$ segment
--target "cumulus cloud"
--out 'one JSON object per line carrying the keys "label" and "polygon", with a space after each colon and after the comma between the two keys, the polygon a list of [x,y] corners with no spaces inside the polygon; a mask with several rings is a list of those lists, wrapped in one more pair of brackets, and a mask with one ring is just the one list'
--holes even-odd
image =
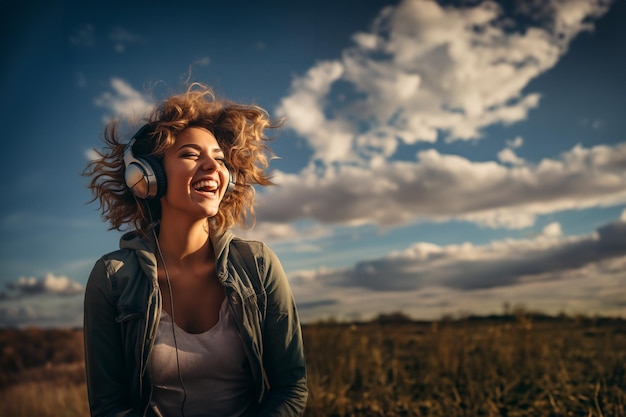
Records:
{"label": "cumulus cloud", "polygon": [[508,163],[512,165],[524,165],[525,162],[524,159],[517,156],[513,150],[508,148],[504,149],[498,153],[498,158],[501,162],[506,163]]}
{"label": "cumulus cloud", "polygon": [[298,225],[289,223],[265,222],[256,223],[253,229],[244,229],[236,228],[237,235],[244,238],[267,242],[288,242],[285,248],[281,248],[281,252],[303,252],[318,251],[319,247],[314,243],[321,239],[330,237],[334,231],[330,227],[317,224],[309,225]]}
{"label": "cumulus cloud", "polygon": [[107,118],[119,116],[131,120],[141,118],[146,116],[150,113],[154,106],[153,100],[145,94],[143,94],[135,89],[123,79],[115,77],[111,79],[111,86],[113,91],[106,91],[94,99],[94,104],[110,112]]}
{"label": "cumulus cloud", "polygon": [[[407,308],[413,305],[430,306],[440,313],[443,307],[460,306],[459,300],[464,299],[475,309],[481,304],[476,302],[479,297],[492,297],[500,304],[504,301],[524,300],[537,303],[537,307],[559,308],[566,306],[595,311],[624,312],[626,289],[626,222],[619,220],[600,227],[593,234],[575,237],[563,237],[558,223],[547,225],[543,233],[531,239],[495,241],[485,245],[465,244],[442,246],[420,241],[403,251],[391,253],[381,258],[358,262],[349,268],[328,268],[294,273],[290,278],[298,299],[318,310],[320,306],[313,307],[312,300],[324,300],[324,308],[329,312],[334,309],[350,311],[351,301],[369,298],[370,302],[365,304],[373,311],[390,310],[381,299],[393,300],[393,308],[397,310],[405,303]],[[549,294],[541,294],[540,288],[559,288]],[[530,292],[536,293],[536,298],[529,297]],[[320,298],[320,294],[333,295]]]}
{"label": "cumulus cloud", "polygon": [[308,322],[331,317],[345,320],[370,319],[379,314],[401,311],[413,317],[423,319],[438,319],[444,316],[453,316],[470,314],[503,314],[505,304],[514,306],[519,305],[531,310],[552,314],[566,313],[572,315],[578,314],[616,316],[626,317],[626,286],[623,278],[626,267],[626,256],[589,264],[583,268],[560,272],[558,277],[552,276],[545,279],[519,283],[515,285],[469,290],[432,286],[410,290],[394,291],[375,291],[362,287],[327,287],[314,280],[292,284],[298,305],[300,316],[303,321]]}
{"label": "cumulus cloud", "polygon": [[524,228],[533,224],[537,216],[564,210],[616,205],[626,202],[626,142],[612,146],[598,146],[590,148],[576,146],[556,159],[545,159],[535,164],[519,164],[510,166],[494,162],[473,162],[461,156],[442,154],[433,149],[419,152],[415,161],[397,161],[366,167],[345,165],[326,170],[321,174],[312,166],[297,174],[278,173],[275,178],[280,187],[269,190],[263,195],[264,204],[256,210],[259,220],[280,223],[302,218],[312,219],[320,223],[354,225],[370,223],[382,226],[398,226],[422,220],[437,221],[460,219],[491,227]]}
{"label": "cumulus cloud", "polygon": [[478,246],[470,243],[446,246],[420,242],[401,252],[392,253],[383,258],[358,262],[354,267],[319,272],[314,278],[307,274],[307,279],[321,280],[331,285],[344,286],[359,286],[376,290],[409,290],[432,286],[439,286],[463,290],[468,290],[506,286],[536,279],[557,279],[563,272],[583,268],[589,264],[623,256],[626,251],[626,223],[620,221],[603,226],[591,236],[559,238],[561,234],[559,225],[549,225],[542,235],[532,239],[497,241],[487,245]]}
{"label": "cumulus cloud", "polygon": [[278,111],[279,115],[286,116],[290,127],[303,135],[307,137],[315,152],[314,157],[324,160],[339,160],[350,159],[352,133],[352,125],[342,120],[327,120],[324,110],[326,100],[325,96],[329,93],[331,85],[340,78],[343,72],[343,67],[340,62],[331,61],[327,62],[321,62],[309,70],[305,76],[295,79],[293,83],[293,93],[289,96],[282,99],[281,107]]}
{"label": "cumulus cloud", "polygon": [[554,66],[566,51],[570,42],[579,32],[592,29],[591,19],[601,16],[609,8],[606,1],[552,1],[544,10],[537,5],[533,11],[543,16],[534,27],[516,27],[496,2],[486,1],[471,7],[444,7],[433,1],[406,0],[397,5],[384,8],[368,32],[360,32],[353,35],[354,46],[344,50],[340,59],[320,62],[302,76],[294,79],[290,95],[282,100],[277,112],[287,117],[292,128],[308,140],[316,159],[323,162],[350,162],[357,156],[367,160],[373,157],[393,155],[399,143],[433,142],[442,136],[448,140],[480,139],[482,128],[496,124],[509,124],[525,119],[530,111],[538,105],[541,95],[524,90],[532,80]]}
{"label": "cumulus cloud", "polygon": [[43,278],[27,277],[21,277],[11,283],[7,284],[8,289],[16,292],[21,296],[29,296],[42,294],[61,295],[70,295],[81,294],[84,289],[82,285],[64,276],[56,276],[51,273],[47,273]]}
{"label": "cumulus cloud", "polygon": [[555,34],[557,39],[561,42],[563,47],[567,47],[567,45],[580,31],[589,31],[593,30],[593,25],[591,21],[603,15],[608,9],[612,1],[610,0],[551,0],[547,1],[539,0],[517,1],[517,11],[526,15],[538,22],[548,26],[551,32]]}
{"label": "cumulus cloud", "polygon": [[541,231],[543,235],[549,237],[558,237],[562,235],[562,231],[561,226],[558,222],[553,222],[544,227],[545,228]]}
{"label": "cumulus cloud", "polygon": [[92,148],[85,150],[84,155],[85,156],[87,160],[92,161],[99,159],[100,156],[96,150]]}

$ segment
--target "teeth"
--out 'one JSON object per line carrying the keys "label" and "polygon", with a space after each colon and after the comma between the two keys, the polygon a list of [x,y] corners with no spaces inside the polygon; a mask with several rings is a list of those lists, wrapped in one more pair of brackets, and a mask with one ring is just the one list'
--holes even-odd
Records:
{"label": "teeth", "polygon": [[216,190],[218,186],[217,181],[211,180],[202,180],[193,184],[193,188],[196,190],[208,189],[203,191],[212,191]]}

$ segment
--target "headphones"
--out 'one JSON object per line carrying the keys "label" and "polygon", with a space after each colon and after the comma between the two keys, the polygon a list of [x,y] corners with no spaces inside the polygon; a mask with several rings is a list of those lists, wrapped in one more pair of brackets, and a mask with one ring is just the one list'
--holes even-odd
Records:
{"label": "headphones", "polygon": [[[135,156],[132,149],[137,139],[147,136],[152,134],[150,124],[144,124],[133,136],[125,148],[123,158],[125,166],[125,184],[137,198],[146,199],[159,199],[165,194],[167,187],[167,180],[163,166],[153,155],[147,155]],[[228,186],[224,195],[232,192],[236,184],[236,174],[230,167],[228,168],[229,178]]]}

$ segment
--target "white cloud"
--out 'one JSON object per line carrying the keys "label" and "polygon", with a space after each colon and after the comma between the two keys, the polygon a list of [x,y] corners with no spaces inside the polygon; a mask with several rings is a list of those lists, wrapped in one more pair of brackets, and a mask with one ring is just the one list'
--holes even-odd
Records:
{"label": "white cloud", "polygon": [[552,0],[546,3],[549,5],[549,12],[554,16],[553,25],[555,33],[561,38],[563,43],[569,42],[573,38],[581,31],[589,31],[593,30],[593,24],[589,21],[603,15],[608,9],[612,0]]}
{"label": "white cloud", "polygon": [[508,148],[504,149],[498,153],[498,158],[501,162],[506,163],[508,163],[512,165],[524,165],[525,163],[524,159],[517,156],[513,150]]}
{"label": "white cloud", "polygon": [[309,225],[298,225],[290,223],[258,222],[253,229],[237,229],[236,234],[243,238],[271,243],[273,247],[280,250],[282,254],[291,253],[318,252],[322,249],[317,243],[320,239],[329,238],[332,234],[332,230],[330,227],[317,224]]}
{"label": "white cloud", "polygon": [[87,159],[87,160],[92,161],[99,159],[100,156],[96,150],[92,148],[85,150],[84,154]]}
{"label": "white cloud", "polygon": [[285,223],[262,222],[255,224],[254,229],[245,229],[237,230],[237,235],[247,239],[262,241],[273,241],[285,239],[291,239],[297,237],[298,233],[297,229],[293,224]]}
{"label": "white cloud", "polygon": [[331,85],[343,74],[343,67],[340,62],[328,61],[319,63],[309,71],[305,77],[295,79],[293,84],[294,90],[293,94],[281,100],[281,106],[278,110],[277,115],[286,117],[291,128],[308,137],[315,152],[314,157],[325,160],[341,160],[350,159],[351,126],[343,121],[339,120],[330,121],[326,119],[323,109],[325,102],[324,96],[329,92]]}
{"label": "white cloud", "polygon": [[520,303],[550,313],[564,312],[591,314],[626,314],[626,256],[626,221],[607,224],[589,236],[563,237],[558,223],[547,225],[543,234],[530,239],[496,241],[486,245],[465,244],[441,246],[419,241],[403,251],[391,253],[381,258],[359,262],[352,267],[339,269],[323,268],[291,274],[290,280],[304,318],[340,314],[350,316],[402,310],[418,317],[436,318],[445,313],[455,313],[464,310],[481,314],[501,312],[502,302]]}
{"label": "white cloud", "polygon": [[8,284],[8,289],[16,291],[21,295],[49,294],[60,295],[72,295],[82,293],[84,289],[82,285],[64,276],[56,276],[52,273],[48,273],[41,279],[33,277],[21,277],[16,281]]}
{"label": "white cloud", "polygon": [[626,271],[626,257],[591,264],[584,268],[559,274],[555,279],[530,282],[522,282],[516,285],[467,291],[435,286],[412,290],[379,292],[364,288],[344,287],[326,287],[313,280],[307,283],[292,283],[301,319],[306,323],[330,317],[346,320],[368,320],[382,313],[402,312],[418,319],[439,319],[444,316],[456,316],[469,314],[503,314],[505,303],[511,306],[523,306],[529,310],[555,315],[561,313],[572,315],[583,314],[591,316],[598,315],[626,317],[626,286],[624,280],[624,271]]}
{"label": "white cloud", "polygon": [[337,286],[361,286],[377,290],[396,290],[422,288],[428,286],[441,286],[465,290],[507,286],[536,280],[559,279],[562,273],[586,267],[590,264],[625,256],[626,250],[626,222],[614,222],[598,229],[596,233],[580,237],[562,237],[559,224],[551,224],[544,229],[544,233],[532,239],[496,241],[482,246],[465,243],[457,245],[439,246],[428,243],[416,243],[404,251],[390,254],[386,257],[357,263],[353,268],[327,273]]}
{"label": "white cloud", "polygon": [[[516,286],[492,288],[472,291],[461,291],[449,288],[431,287],[417,290],[403,291],[376,292],[365,289],[348,288],[318,289],[321,294],[333,294],[326,298],[315,300],[308,296],[308,288],[295,287],[300,315],[303,321],[314,321],[324,317],[335,317],[347,320],[372,318],[381,313],[388,313],[402,311],[416,318],[425,319],[438,319],[445,315],[486,314],[501,314],[505,303],[515,306],[520,305],[532,310],[552,314],[566,313],[572,315],[578,314],[616,316],[625,317],[625,307],[623,301],[626,296],[623,279],[619,276],[624,272],[605,271],[602,267],[593,267],[586,271],[589,275],[577,273],[564,274],[562,280],[522,283]],[[590,286],[590,275],[595,278]],[[622,267],[626,260],[621,259]]]}
{"label": "white cloud", "polygon": [[[538,106],[540,94],[524,91],[529,82],[554,66],[566,51],[571,40],[581,31],[592,29],[591,19],[599,17],[607,10],[606,1],[553,1],[549,9],[539,9],[545,18],[541,25],[523,29],[512,26],[496,2],[487,1],[473,7],[457,8],[440,6],[437,2],[406,0],[382,10],[369,32],[361,32],[353,35],[354,46],[345,50],[339,59],[318,63],[303,76],[293,80],[291,94],[282,100],[278,112],[287,117],[291,127],[307,139],[315,153],[314,158],[324,162],[352,162],[356,156],[371,158],[377,155],[391,156],[400,142],[434,141],[441,137],[451,140],[480,139],[482,128],[496,124],[509,124],[525,119],[531,109]],[[351,100],[344,100],[347,93]]]}
{"label": "white cloud", "polygon": [[502,165],[495,162],[474,162],[460,156],[442,154],[433,149],[419,152],[416,161],[397,161],[365,167],[357,166],[338,166],[321,173],[310,167],[297,174],[278,173],[275,179],[280,186],[266,191],[263,197],[265,203],[256,211],[260,222],[288,223],[298,219],[311,219],[320,223],[354,225],[369,223],[384,226],[398,226],[422,220],[437,221],[460,219],[491,227],[523,228],[533,224],[536,216],[571,209],[611,206],[626,203],[626,142],[614,146],[576,147],[555,159],[545,159],[536,164],[513,166]]}
{"label": "white cloud", "polygon": [[[136,90],[124,80],[119,78],[113,77],[111,81],[112,92],[108,91],[104,92],[93,101],[95,105],[103,108],[111,113],[113,117],[119,116],[129,120],[138,119],[147,116],[152,110],[154,106],[153,100],[149,97]],[[109,114],[108,118],[112,117]]]}
{"label": "white cloud", "polygon": [[544,227],[542,231],[542,235],[548,237],[559,237],[562,235],[562,231],[561,226],[558,222],[553,222]]}

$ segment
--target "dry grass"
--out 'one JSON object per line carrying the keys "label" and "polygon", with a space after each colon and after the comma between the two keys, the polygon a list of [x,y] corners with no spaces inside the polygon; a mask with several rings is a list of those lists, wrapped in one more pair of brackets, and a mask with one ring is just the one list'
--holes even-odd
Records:
{"label": "dry grass", "polygon": [[[510,417],[525,416],[542,417],[573,416],[626,417],[626,323],[622,321],[567,320],[533,321],[519,317],[514,322],[469,320],[457,322],[407,323],[322,324],[305,326],[304,333],[309,371],[310,394],[306,417],[353,416],[437,416],[454,417],[503,416]],[[82,363],[29,368],[1,379],[7,382],[0,390],[0,417],[41,416],[68,417],[88,415]]]}
{"label": "dry grass", "polygon": [[25,370],[11,376],[5,385],[0,391],[0,417],[25,417],[29,416],[48,417],[80,417],[89,415],[86,393],[84,366],[82,362],[77,363],[52,365],[48,364],[44,366]]}
{"label": "dry grass", "polygon": [[28,382],[6,388],[0,392],[0,417],[25,417],[29,416],[48,417],[81,417],[89,415],[86,397],[86,384],[59,384],[53,381],[44,381],[40,382]]}
{"label": "dry grass", "polygon": [[626,329],[623,322],[605,325],[567,321],[533,323],[527,320],[510,323],[465,321],[456,323],[408,324],[319,325],[308,328],[304,336],[310,375],[310,397],[306,417],[329,416],[440,416],[444,417],[508,416],[575,416],[626,417]]}

